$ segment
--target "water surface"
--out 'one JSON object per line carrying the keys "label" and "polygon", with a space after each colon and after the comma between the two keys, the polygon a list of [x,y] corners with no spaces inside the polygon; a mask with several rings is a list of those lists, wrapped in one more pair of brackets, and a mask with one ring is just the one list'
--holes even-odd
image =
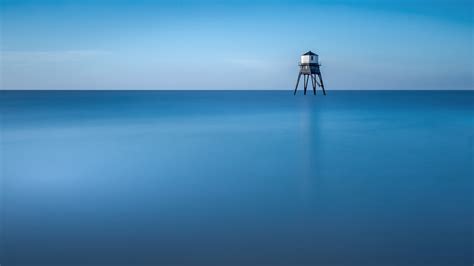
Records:
{"label": "water surface", "polygon": [[204,91],[173,92],[168,91],[0,91],[1,136],[0,163],[2,205],[2,265],[472,265],[473,255],[473,92],[403,91],[330,91],[327,96],[293,96],[291,92],[263,91],[222,92]]}

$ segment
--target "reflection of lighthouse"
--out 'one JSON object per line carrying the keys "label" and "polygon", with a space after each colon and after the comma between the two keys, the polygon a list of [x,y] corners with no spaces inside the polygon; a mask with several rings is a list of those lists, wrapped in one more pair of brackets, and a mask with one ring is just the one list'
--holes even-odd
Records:
{"label": "reflection of lighthouse", "polygon": [[326,95],[324,85],[321,74],[320,69],[320,65],[318,61],[318,55],[310,51],[301,56],[301,60],[299,64],[300,70],[294,92],[296,94],[300,79],[301,75],[305,76],[304,77],[304,95],[306,95],[307,88],[310,77],[311,78],[313,90],[314,95],[316,95],[316,86],[320,86],[322,89],[324,95]]}

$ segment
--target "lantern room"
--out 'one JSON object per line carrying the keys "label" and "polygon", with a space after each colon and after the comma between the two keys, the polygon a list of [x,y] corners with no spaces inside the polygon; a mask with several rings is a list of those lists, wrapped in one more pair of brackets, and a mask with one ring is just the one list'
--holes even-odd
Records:
{"label": "lantern room", "polygon": [[318,64],[318,55],[310,51],[309,51],[301,56],[301,60],[300,64]]}

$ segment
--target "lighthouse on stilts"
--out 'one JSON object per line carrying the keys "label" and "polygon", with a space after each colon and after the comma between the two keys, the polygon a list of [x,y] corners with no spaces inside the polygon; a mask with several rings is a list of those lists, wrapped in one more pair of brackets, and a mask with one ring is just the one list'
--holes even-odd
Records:
{"label": "lighthouse on stilts", "polygon": [[310,78],[311,78],[313,90],[314,95],[316,95],[316,87],[319,86],[321,87],[324,95],[326,94],[323,81],[320,70],[320,65],[318,61],[318,55],[310,51],[301,56],[301,60],[299,64],[300,69],[296,85],[294,92],[294,95],[296,95],[297,90],[301,76],[303,75],[304,79],[304,95],[306,95],[307,88]]}

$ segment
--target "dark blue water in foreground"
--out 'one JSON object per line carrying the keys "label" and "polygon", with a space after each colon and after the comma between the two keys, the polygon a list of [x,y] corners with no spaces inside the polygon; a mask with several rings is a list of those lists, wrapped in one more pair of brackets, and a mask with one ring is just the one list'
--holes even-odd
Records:
{"label": "dark blue water in foreground", "polygon": [[60,91],[32,92],[2,92],[0,96],[1,128],[0,162],[2,213],[2,266],[22,264],[27,265],[473,265],[473,92],[383,92],[379,91],[359,92],[330,91],[327,96],[293,96],[291,92],[153,92],[149,91],[73,92]]}

